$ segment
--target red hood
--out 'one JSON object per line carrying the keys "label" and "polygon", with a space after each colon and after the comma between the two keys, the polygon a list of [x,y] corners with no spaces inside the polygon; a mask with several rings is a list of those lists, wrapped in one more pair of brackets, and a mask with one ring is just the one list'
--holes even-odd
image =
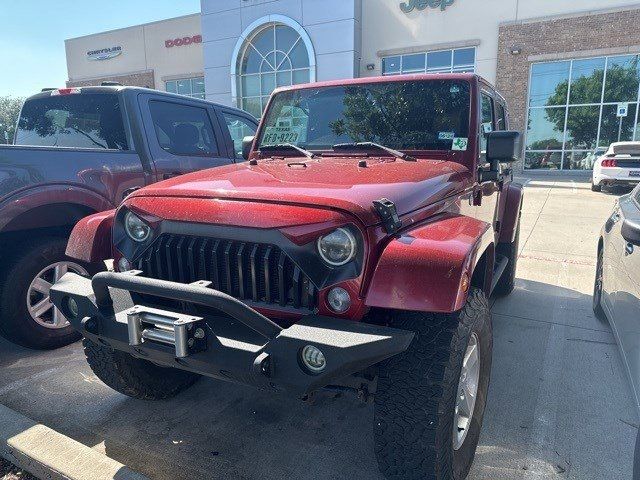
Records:
{"label": "red hood", "polygon": [[380,222],[372,206],[373,201],[382,198],[387,198],[394,202],[400,215],[416,210],[463,189],[470,177],[468,169],[459,163],[453,161],[420,159],[416,162],[383,158],[366,158],[367,167],[358,167],[358,161],[365,158],[349,157],[325,157],[320,159],[291,158],[258,160],[257,166],[242,163],[195,172],[146,187],[134,193],[134,197],[190,197],[260,201],[315,206],[324,206],[352,213],[368,226]]}

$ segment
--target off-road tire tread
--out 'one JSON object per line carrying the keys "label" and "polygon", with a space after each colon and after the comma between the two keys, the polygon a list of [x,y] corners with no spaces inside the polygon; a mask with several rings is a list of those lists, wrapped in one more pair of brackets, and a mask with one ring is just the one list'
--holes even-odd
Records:
{"label": "off-road tire tread", "polygon": [[159,400],[171,398],[193,385],[201,376],[178,369],[161,367],[145,360],[136,358],[126,353],[117,351],[109,347],[100,345],[88,339],[83,339],[84,352],[90,367],[96,376],[105,384],[115,390],[130,397],[143,400]]}
{"label": "off-road tire tread", "polygon": [[[375,450],[380,470],[388,479],[419,480],[437,480],[464,478],[468,472],[470,462],[461,476],[454,476],[452,445],[453,415],[447,415],[454,410],[460,371],[454,367],[466,351],[467,340],[476,322],[487,322],[489,330],[489,342],[491,343],[491,324],[488,301],[482,290],[472,289],[462,310],[452,314],[441,314],[417,312],[394,312],[389,326],[414,331],[416,335],[408,350],[383,362],[380,366],[377,391],[375,395],[375,411],[374,428]],[[479,414],[479,420],[481,425],[484,403]],[[466,441],[478,441],[468,437]]]}

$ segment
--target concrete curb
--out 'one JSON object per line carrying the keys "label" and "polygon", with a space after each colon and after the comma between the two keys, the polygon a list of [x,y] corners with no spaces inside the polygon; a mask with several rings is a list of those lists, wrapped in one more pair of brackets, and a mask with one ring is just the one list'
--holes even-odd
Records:
{"label": "concrete curb", "polygon": [[37,477],[48,480],[149,480],[145,476],[133,471],[127,467],[91,448],[67,437],[0,404],[0,456]]}

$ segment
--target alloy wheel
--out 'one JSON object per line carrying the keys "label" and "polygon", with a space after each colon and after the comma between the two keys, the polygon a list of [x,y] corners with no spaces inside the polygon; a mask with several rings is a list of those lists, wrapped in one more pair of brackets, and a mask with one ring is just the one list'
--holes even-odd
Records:
{"label": "alloy wheel", "polygon": [[55,329],[62,329],[68,327],[69,323],[60,310],[54,306],[50,300],[49,293],[51,288],[65,273],[70,272],[85,276],[89,275],[88,271],[83,267],[77,263],[66,261],[60,261],[46,267],[37,274],[29,286],[26,297],[27,308],[30,315],[37,324],[46,328]]}
{"label": "alloy wheel", "polygon": [[453,429],[453,442],[454,450],[459,450],[464,443],[471,426],[479,385],[480,373],[480,346],[477,334],[472,332],[465,352],[457,391]]}

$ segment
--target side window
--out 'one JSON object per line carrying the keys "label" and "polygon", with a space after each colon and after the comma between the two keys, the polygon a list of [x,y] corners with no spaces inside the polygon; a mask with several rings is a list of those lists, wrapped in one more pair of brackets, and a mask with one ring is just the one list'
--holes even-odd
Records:
{"label": "side window", "polygon": [[487,143],[486,138],[487,134],[493,131],[494,120],[493,103],[492,98],[486,94],[482,94],[482,102],[481,131],[480,140],[481,152],[483,156],[486,151],[486,147]]}
{"label": "side window", "polygon": [[507,130],[506,120],[505,107],[501,103],[495,102],[496,114],[496,130],[502,131]]}
{"label": "side window", "polygon": [[223,115],[232,140],[234,145],[235,158],[242,159],[242,141],[245,136],[254,136],[256,131],[256,126],[245,118],[227,112],[223,112]]}
{"label": "side window", "polygon": [[211,122],[207,110],[203,108],[169,102],[152,100],[149,104],[152,120],[158,141],[162,149],[175,155],[192,156],[218,156],[218,150]]}

